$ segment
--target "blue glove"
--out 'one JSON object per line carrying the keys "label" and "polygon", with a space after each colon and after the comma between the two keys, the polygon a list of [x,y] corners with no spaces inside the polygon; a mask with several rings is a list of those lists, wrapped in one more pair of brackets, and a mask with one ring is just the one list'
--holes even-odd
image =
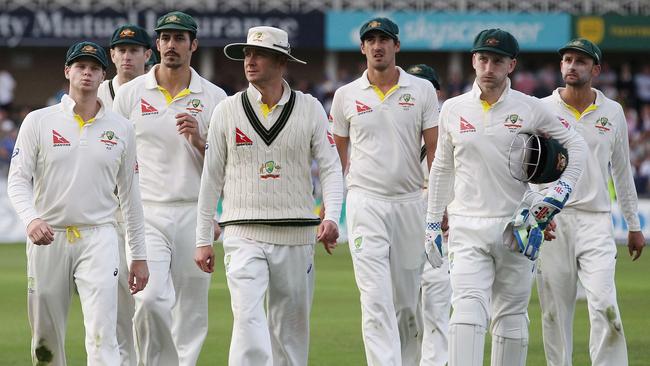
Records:
{"label": "blue glove", "polygon": [[441,267],[443,263],[443,254],[442,237],[441,222],[436,222],[434,223],[427,223],[425,234],[425,254],[430,265],[435,269]]}
{"label": "blue glove", "polygon": [[535,201],[530,207],[530,211],[537,223],[541,232],[545,229],[554,216],[562,210],[572,190],[570,185],[560,180],[558,180],[554,187],[550,188],[547,194],[543,199]]}

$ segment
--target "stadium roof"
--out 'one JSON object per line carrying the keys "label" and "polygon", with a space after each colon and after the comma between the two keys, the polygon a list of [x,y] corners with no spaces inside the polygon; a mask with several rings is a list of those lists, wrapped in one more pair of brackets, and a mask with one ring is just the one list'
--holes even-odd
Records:
{"label": "stadium roof", "polygon": [[466,12],[514,12],[518,13],[545,12],[560,12],[581,15],[591,14],[650,15],[650,0],[526,0],[347,0],[20,0],[0,0],[0,9],[9,11],[22,8],[31,10],[68,8],[77,11],[99,11],[109,9],[119,11],[151,9],[155,10],[192,9],[198,11],[214,11],[269,12],[276,11],[292,13],[304,13],[314,11],[341,10],[392,11],[404,10],[417,11]]}

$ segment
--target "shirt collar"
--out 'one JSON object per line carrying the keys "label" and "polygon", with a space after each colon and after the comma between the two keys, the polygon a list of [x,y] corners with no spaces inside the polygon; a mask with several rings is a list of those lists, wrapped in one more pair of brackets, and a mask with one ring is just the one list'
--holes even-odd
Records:
{"label": "shirt collar", "polygon": [[[145,75],[145,88],[150,89],[157,89],[159,85],[156,78],[155,73],[160,66],[159,64],[153,66],[151,70]],[[198,93],[202,92],[202,89],[200,77],[196,71],[191,67],[190,68],[191,75],[190,82],[188,88],[191,93]]]}
{"label": "shirt collar", "polygon": [[[504,90],[498,100],[494,103],[491,105],[495,105],[503,100],[505,100],[509,94],[509,93],[511,89],[511,82],[510,78],[506,78],[506,86]],[[480,97],[482,92],[475,78],[472,88],[470,92],[473,99],[480,101],[481,99]]]}
{"label": "shirt collar", "polygon": [[[248,93],[249,99],[254,99],[259,105],[264,104],[262,101],[262,96],[259,90],[254,87],[254,85],[249,83],[249,85],[246,91]],[[287,82],[283,78],[282,83],[283,89],[283,93],[280,99],[276,105],[283,105],[287,103],[290,99],[291,91],[290,87]],[[271,107],[273,106],[268,106]]]}
{"label": "shirt collar", "polygon": [[[63,111],[71,116],[75,116],[74,108],[76,103],[68,94],[64,94],[61,99],[61,107]],[[105,106],[101,98],[97,98],[97,100],[100,104],[100,109],[94,117],[96,119],[102,118],[105,113]]]}
{"label": "shirt collar", "polygon": [[[593,88],[590,89],[596,93],[596,98],[593,104],[597,107],[600,107],[604,102],[605,96],[600,90]],[[563,104],[565,104],[560,95],[560,91],[565,88],[559,87],[552,92],[552,96],[559,102]]]}
{"label": "shirt collar", "polygon": [[[411,85],[411,77],[416,77],[406,73],[401,67],[397,66],[396,67],[399,73],[399,76],[397,84],[400,87],[405,87]],[[367,75],[369,70],[365,70],[362,75],[359,79],[359,87],[362,89],[366,89],[372,87]]]}

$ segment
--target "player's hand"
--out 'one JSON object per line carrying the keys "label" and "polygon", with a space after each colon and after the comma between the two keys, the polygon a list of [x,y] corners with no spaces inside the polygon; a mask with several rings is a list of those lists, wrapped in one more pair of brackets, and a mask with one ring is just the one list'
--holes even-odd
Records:
{"label": "player's hand", "polygon": [[558,213],[563,209],[564,205],[567,201],[572,190],[571,186],[562,180],[558,180],[555,185],[549,189],[547,194],[541,199],[536,199],[530,207],[530,213],[537,222],[539,229],[543,231],[557,213]]}
{"label": "player's hand", "polygon": [[555,239],[556,238],[555,231],[557,225],[556,224],[554,220],[551,220],[544,231],[544,240],[547,241],[551,241]]}
{"label": "player's hand", "polygon": [[26,232],[27,236],[33,244],[38,245],[47,245],[51,244],[54,239],[54,232],[51,226],[43,220],[38,218],[31,221],[28,226]]}
{"label": "player's hand", "polygon": [[207,246],[197,247],[196,246],[194,260],[198,267],[203,271],[207,273],[211,273],[214,271],[214,267],[215,257],[213,247],[210,245]]}
{"label": "player's hand", "polygon": [[442,232],[442,225],[439,221],[435,223],[427,223],[425,234],[425,254],[428,261],[433,268],[436,269],[442,266],[443,262],[443,255]]}
{"label": "player's hand", "polygon": [[448,238],[449,233],[448,216],[446,208],[443,214],[443,218],[441,224],[441,228],[443,235],[444,238]]}
{"label": "player's hand", "polygon": [[149,276],[148,266],[146,260],[133,260],[130,265],[129,278],[128,282],[131,294],[135,294],[139,292],[145,288],[148,282]]}
{"label": "player's hand", "polygon": [[215,220],[213,224],[214,224],[214,241],[217,241],[219,238],[221,234],[221,228],[216,220]]}
{"label": "player's hand", "polygon": [[645,245],[645,239],[643,233],[640,231],[630,231],[628,234],[628,248],[630,256],[633,257],[633,261],[637,260],[641,256],[643,249]]}
{"label": "player's hand", "polygon": [[187,113],[181,113],[176,115],[175,116],[176,120],[176,124],[179,134],[184,135],[193,146],[200,150],[205,149],[205,141],[200,137],[199,130],[198,122],[195,117]]}
{"label": "player's hand", "polygon": [[337,224],[330,220],[323,220],[319,227],[318,226],[317,240],[322,242],[327,253],[331,255],[337,244],[337,240],[339,236],[338,228]]}

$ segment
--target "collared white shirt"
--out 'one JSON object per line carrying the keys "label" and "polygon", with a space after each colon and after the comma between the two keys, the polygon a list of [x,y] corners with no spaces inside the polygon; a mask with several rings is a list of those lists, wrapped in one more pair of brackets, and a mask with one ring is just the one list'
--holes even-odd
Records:
{"label": "collared white shirt", "polygon": [[117,76],[108,80],[104,80],[100,85],[98,91],[98,97],[103,101],[104,105],[107,110],[113,110],[113,104],[114,96],[111,94],[110,85],[112,85],[114,93],[117,93],[117,91],[121,85],[118,80]]}
{"label": "collared white shirt", "polygon": [[589,152],[585,168],[576,186],[565,207],[594,212],[611,212],[611,200],[609,195],[608,182],[611,173],[616,188],[617,198],[630,231],[640,231],[640,225],[638,215],[638,200],[629,157],[629,145],[626,121],[622,107],[618,103],[607,98],[600,90],[592,89],[596,94],[595,102],[581,113],[563,101],[559,92],[562,88],[558,88],[549,96],[542,99],[542,103],[559,119],[567,123],[583,137],[589,148]]}
{"label": "collared white shirt", "polygon": [[330,113],[333,123],[333,133],[338,136],[349,137],[351,149],[347,179],[348,189],[358,189],[383,196],[392,196],[408,194],[421,191],[424,179],[420,163],[422,131],[437,126],[438,114],[438,103],[435,89],[429,81],[411,75],[398,67],[399,75],[398,85],[385,95],[383,100],[368,80],[367,71],[358,79],[338,89],[334,96]]}
{"label": "collared white shirt", "polygon": [[[65,94],[61,103],[31,112],[24,120],[19,133],[9,173],[8,192],[13,205],[26,226],[37,217],[56,228],[93,226],[114,223],[119,198],[125,215],[130,245],[134,259],[146,259],[144,243],[144,221],[136,171],[136,152],[134,131],[129,121],[102,106],[93,120],[81,125],[73,110],[76,102]],[[116,185],[119,193],[117,198],[114,192]]]}
{"label": "collared white shirt", "polygon": [[116,95],[114,102],[114,110],[131,121],[135,126],[140,174],[140,183],[143,201],[161,203],[188,202],[197,202],[203,161],[203,155],[190,143],[186,137],[178,133],[175,116],[180,113],[189,113],[198,120],[200,136],[205,139],[207,135],[210,117],[217,104],[226,97],[225,92],[202,77],[192,69],[189,87],[173,97],[161,90],[154,74],[160,65],[156,65],[147,73],[121,86]]}
{"label": "collared white shirt", "polygon": [[[432,167],[429,182],[429,205],[427,219],[430,223],[440,221],[446,205],[449,214],[478,217],[508,217],[513,214],[529,185],[512,178],[508,166],[508,154],[510,145],[517,132],[536,133],[547,133],[565,146],[569,154],[569,163],[561,178],[573,187],[579,177],[586,158],[586,146],[583,140],[573,129],[569,129],[547,111],[538,99],[512,89],[508,78],[506,88],[496,103],[490,106],[480,99],[481,91],[475,81],[471,91],[448,100],[443,104],[440,115],[439,134],[436,154]],[[449,202],[452,185],[454,199]]]}

